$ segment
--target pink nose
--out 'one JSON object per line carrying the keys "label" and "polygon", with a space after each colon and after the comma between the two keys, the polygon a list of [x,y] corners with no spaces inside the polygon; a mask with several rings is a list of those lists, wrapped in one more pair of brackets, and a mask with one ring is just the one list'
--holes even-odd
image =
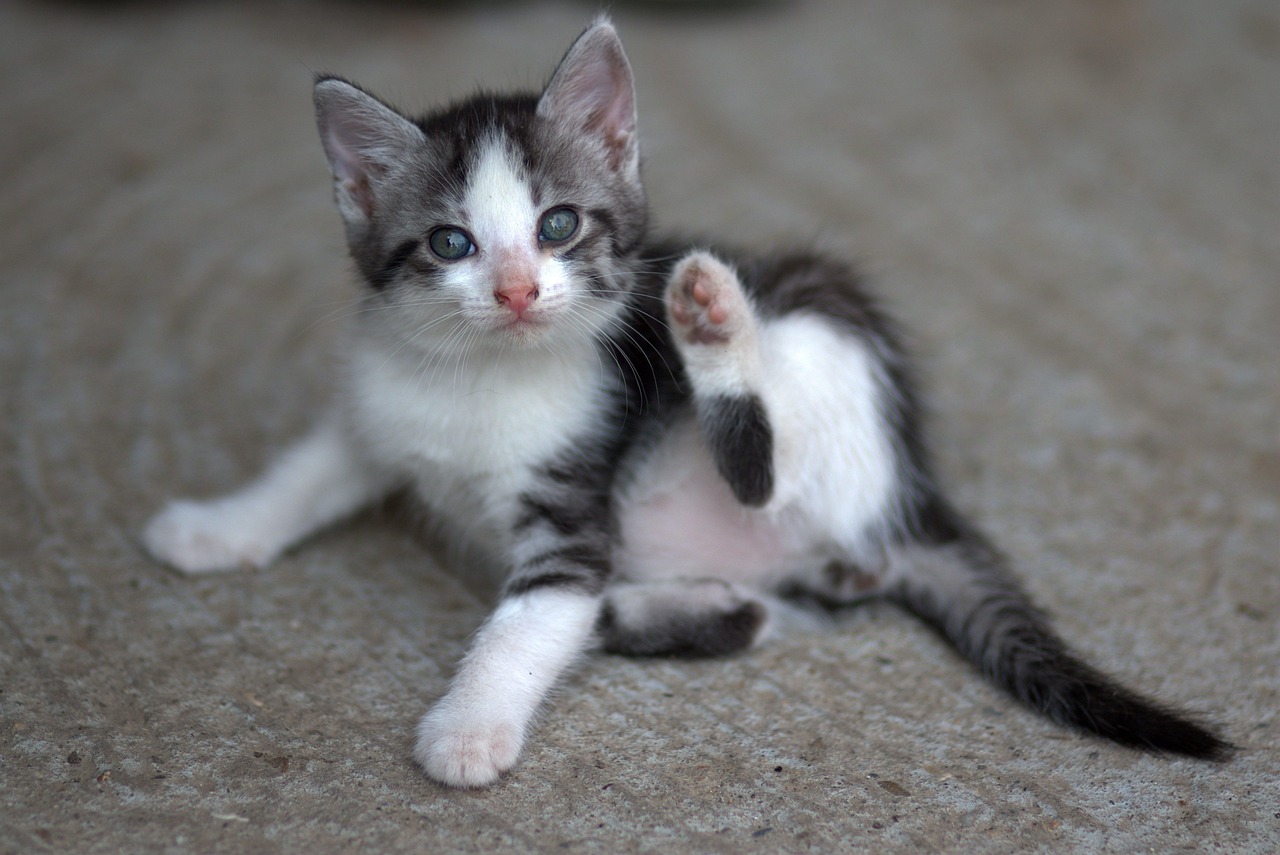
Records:
{"label": "pink nose", "polygon": [[499,305],[504,306],[514,313],[517,318],[522,318],[539,294],[537,287],[528,281],[504,285],[494,291],[495,298]]}

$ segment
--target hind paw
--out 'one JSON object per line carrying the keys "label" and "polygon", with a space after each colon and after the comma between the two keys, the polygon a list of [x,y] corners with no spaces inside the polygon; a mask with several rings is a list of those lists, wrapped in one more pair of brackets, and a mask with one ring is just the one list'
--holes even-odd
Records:
{"label": "hind paw", "polygon": [[756,317],[738,278],[732,269],[708,253],[695,251],[676,266],[667,287],[666,304],[674,339],[697,395],[738,395],[751,391],[755,386],[761,369]]}
{"label": "hind paw", "polygon": [[666,300],[672,326],[681,342],[692,345],[727,344],[754,325],[752,312],[735,273],[726,265],[708,253],[698,252],[690,255],[676,266],[668,286]]}
{"label": "hind paw", "polygon": [[718,579],[696,580],[677,579],[647,583],[619,583],[610,589],[597,626],[605,652],[634,656],[668,656],[695,658],[729,655],[749,648],[765,635],[768,614],[764,603],[745,589]]}

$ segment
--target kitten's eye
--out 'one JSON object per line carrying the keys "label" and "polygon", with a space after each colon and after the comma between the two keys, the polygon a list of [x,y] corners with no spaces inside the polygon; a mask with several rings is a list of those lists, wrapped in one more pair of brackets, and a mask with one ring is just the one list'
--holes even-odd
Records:
{"label": "kitten's eye", "polygon": [[560,242],[566,240],[576,232],[579,222],[578,216],[571,208],[557,208],[546,213],[542,220],[539,236],[540,240],[550,242]]}
{"label": "kitten's eye", "polygon": [[466,233],[459,229],[452,227],[441,227],[432,232],[428,239],[432,251],[443,260],[457,260],[472,254],[475,250],[474,244]]}

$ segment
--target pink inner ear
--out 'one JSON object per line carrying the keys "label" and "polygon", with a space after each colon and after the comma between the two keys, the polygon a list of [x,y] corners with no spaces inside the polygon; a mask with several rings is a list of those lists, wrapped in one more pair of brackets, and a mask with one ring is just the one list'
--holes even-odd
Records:
{"label": "pink inner ear", "polygon": [[326,141],[331,167],[343,190],[355,201],[366,216],[373,214],[374,200],[370,180],[372,173],[379,173],[383,170],[377,163],[363,155],[358,148],[364,129],[349,125],[339,117],[328,130]]}
{"label": "pink inner ear", "polygon": [[318,83],[316,91],[317,115],[322,142],[340,194],[368,217],[378,204],[379,181],[388,170],[403,160],[422,137],[419,129],[393,109],[353,86],[342,81],[329,80]]}
{"label": "pink inner ear", "polygon": [[346,141],[349,129],[342,127],[340,119],[329,130],[326,139],[332,169],[337,177],[345,181],[351,181],[363,172],[363,165],[357,153]]}
{"label": "pink inner ear", "polygon": [[340,166],[354,174],[371,170],[384,171],[380,160],[386,158],[389,151],[398,144],[403,145],[399,138],[402,134],[393,118],[374,112],[363,105],[356,105],[331,117],[328,127],[327,135],[335,161],[335,168]]}
{"label": "pink inner ear", "polygon": [[342,186],[345,191],[356,203],[366,216],[371,216],[374,208],[374,198],[367,178],[361,177],[346,178],[342,179]]}
{"label": "pink inner ear", "polygon": [[633,155],[632,148],[635,126],[634,94],[631,73],[620,44],[611,28],[596,28],[583,35],[573,46],[551,80],[539,105],[539,111],[545,114],[557,115],[599,135],[610,150],[612,166],[618,168]]}
{"label": "pink inner ear", "polygon": [[595,124],[600,132],[617,145],[624,145],[631,139],[634,125],[634,109],[629,79],[620,82],[615,81],[608,94],[612,96],[607,99],[599,113]]}
{"label": "pink inner ear", "polygon": [[633,101],[628,77],[619,79],[615,69],[602,62],[591,69],[592,77],[583,82],[579,105],[585,118],[584,127],[603,138],[611,154],[611,166],[618,168],[625,156],[627,148],[633,136],[634,120]]}

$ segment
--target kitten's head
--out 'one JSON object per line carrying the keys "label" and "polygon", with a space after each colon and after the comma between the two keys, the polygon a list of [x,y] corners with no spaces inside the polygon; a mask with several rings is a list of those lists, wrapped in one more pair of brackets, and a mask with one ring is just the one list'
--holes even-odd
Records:
{"label": "kitten's head", "polygon": [[646,208],[640,177],[632,74],[613,26],[603,21],[586,30],[571,47],[541,95],[474,96],[415,121],[351,83],[335,77],[321,77],[314,88],[318,122],[352,256],[377,298],[397,307],[392,311],[374,313],[427,349],[553,342],[564,336],[588,336],[611,327],[620,307],[620,290],[629,287],[632,258],[645,234]]}

